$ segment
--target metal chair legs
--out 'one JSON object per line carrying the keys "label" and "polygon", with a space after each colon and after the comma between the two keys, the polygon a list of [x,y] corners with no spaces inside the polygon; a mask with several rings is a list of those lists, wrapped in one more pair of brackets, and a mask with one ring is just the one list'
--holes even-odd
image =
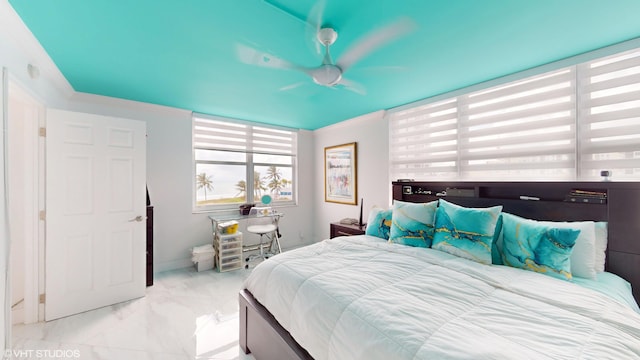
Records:
{"label": "metal chair legs", "polygon": [[[254,246],[244,247],[243,251],[251,251],[258,250],[259,253],[251,255],[245,258],[245,269],[250,268],[248,263],[257,259],[267,259],[272,256],[278,254],[282,252],[281,247],[279,240],[281,236],[277,230],[270,233],[260,234],[260,243]],[[264,242],[264,237],[265,237],[271,241]],[[277,251],[274,247],[274,242],[277,249]]]}

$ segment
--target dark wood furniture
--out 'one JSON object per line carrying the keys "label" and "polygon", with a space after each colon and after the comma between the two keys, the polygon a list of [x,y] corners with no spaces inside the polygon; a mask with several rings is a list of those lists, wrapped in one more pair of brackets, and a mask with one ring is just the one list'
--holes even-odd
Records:
{"label": "dark wood furniture", "polygon": [[291,336],[276,320],[265,307],[255,300],[248,290],[244,289],[240,293],[239,297],[240,313],[239,311],[240,329],[239,341],[241,349],[247,354],[252,352],[256,359],[265,360],[313,359]]}
{"label": "dark wood furniture", "polygon": [[343,224],[336,222],[330,224],[330,239],[339,236],[344,236],[361,235],[365,234],[365,225],[361,226],[356,224],[351,225],[349,224]]}
{"label": "dark wood furniture", "polygon": [[153,286],[153,206],[147,206],[146,237],[146,286]]}
{"label": "dark wood furniture", "polygon": [[[410,202],[427,202],[443,198],[450,202],[469,207],[484,207],[502,205],[504,211],[528,218],[551,221],[608,221],[608,244],[606,266],[606,271],[619,275],[631,283],[636,301],[640,299],[640,223],[637,219],[640,209],[640,182],[442,182],[392,182],[393,199]],[[245,288],[239,294],[240,314],[240,346],[245,353],[253,353],[256,359],[311,359],[309,355],[256,299]],[[607,200],[606,204],[564,202],[565,197],[572,189],[589,190],[607,193]],[[436,196],[448,190],[448,194],[455,194],[459,196]],[[537,201],[531,200],[521,200],[521,196],[541,199]]]}

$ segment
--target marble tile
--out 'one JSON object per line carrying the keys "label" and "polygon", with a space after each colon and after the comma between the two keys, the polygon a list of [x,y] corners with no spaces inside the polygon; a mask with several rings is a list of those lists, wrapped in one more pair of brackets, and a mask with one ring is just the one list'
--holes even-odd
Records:
{"label": "marble tile", "polygon": [[12,350],[16,354],[14,358],[30,358],[20,355],[30,355],[34,358],[69,358],[95,360],[126,359],[178,360],[187,359],[231,359],[248,360],[254,357],[242,353],[238,345],[238,293],[250,271],[245,269],[224,273],[213,271],[196,272],[193,268],[158,273],[154,280],[154,286],[147,288],[145,297],[44,323],[14,326],[12,332]]}

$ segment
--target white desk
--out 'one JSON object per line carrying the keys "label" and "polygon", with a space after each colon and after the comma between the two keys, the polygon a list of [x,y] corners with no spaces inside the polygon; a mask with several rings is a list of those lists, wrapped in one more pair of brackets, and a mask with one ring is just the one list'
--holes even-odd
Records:
{"label": "white desk", "polygon": [[[212,233],[215,238],[216,233],[217,235],[218,224],[223,222],[232,221],[240,221],[248,219],[254,216],[240,214],[239,211],[237,213],[215,214],[208,216],[212,223]],[[274,218],[276,224],[279,230],[279,221],[285,214],[281,212],[278,212],[274,210],[272,214],[268,215]],[[244,252],[259,250],[260,248],[260,244],[253,244],[251,245],[243,245],[242,247]],[[275,242],[272,241],[263,243],[263,250],[274,253],[271,248]]]}

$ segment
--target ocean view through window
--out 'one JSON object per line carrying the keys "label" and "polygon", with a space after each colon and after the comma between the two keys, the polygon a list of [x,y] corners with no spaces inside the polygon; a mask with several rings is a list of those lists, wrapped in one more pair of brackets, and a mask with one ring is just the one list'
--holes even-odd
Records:
{"label": "ocean view through window", "polygon": [[263,195],[269,195],[273,198],[272,206],[295,204],[297,139],[297,134],[294,130],[274,127],[232,119],[194,114],[193,119],[194,191],[194,211],[204,211],[236,208],[241,204],[259,202]]}

